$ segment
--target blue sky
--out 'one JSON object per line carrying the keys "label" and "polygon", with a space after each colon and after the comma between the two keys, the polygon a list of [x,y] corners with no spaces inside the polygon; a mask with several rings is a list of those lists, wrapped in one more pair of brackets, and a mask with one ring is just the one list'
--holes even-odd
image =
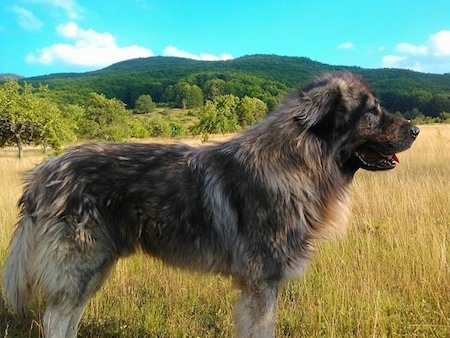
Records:
{"label": "blue sky", "polygon": [[32,76],[63,72],[81,72],[103,68],[118,61],[139,57],[158,56],[179,56],[207,60],[230,59],[252,54],[272,54],[292,56],[304,56],[323,63],[371,68],[404,68],[433,73],[450,73],[450,1],[446,0],[295,0],[263,0],[257,1],[235,0],[207,1],[153,0],[0,0],[0,73],[14,73],[26,76]]}

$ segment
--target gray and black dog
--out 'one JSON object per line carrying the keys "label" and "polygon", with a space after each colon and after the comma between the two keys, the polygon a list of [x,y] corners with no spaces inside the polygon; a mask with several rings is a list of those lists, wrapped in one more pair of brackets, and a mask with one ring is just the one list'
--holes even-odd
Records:
{"label": "gray and black dog", "polygon": [[12,239],[3,277],[4,295],[12,310],[23,315],[34,292],[39,288],[48,305],[43,318],[45,337],[75,337],[84,308],[92,295],[100,288],[119,258],[141,251],[176,267],[231,276],[241,291],[236,308],[236,334],[240,337],[274,337],[276,298],[281,283],[301,274],[308,265],[314,239],[345,228],[349,212],[348,188],[356,171],[360,168],[373,171],[393,169],[398,161],[396,153],[409,149],[419,132],[417,127],[383,109],[367,83],[361,77],[348,73],[334,73],[321,76],[288,97],[278,110],[269,114],[264,121],[246,130],[224,143],[194,147],[183,145],[95,143],[76,147],[40,165],[29,174],[20,203],[21,217]]}

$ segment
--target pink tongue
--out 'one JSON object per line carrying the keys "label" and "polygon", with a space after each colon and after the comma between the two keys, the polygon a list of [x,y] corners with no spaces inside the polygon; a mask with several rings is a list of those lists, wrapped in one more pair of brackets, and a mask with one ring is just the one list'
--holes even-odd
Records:
{"label": "pink tongue", "polygon": [[400,163],[400,162],[397,156],[396,155],[395,153],[392,157],[392,158],[395,162]]}

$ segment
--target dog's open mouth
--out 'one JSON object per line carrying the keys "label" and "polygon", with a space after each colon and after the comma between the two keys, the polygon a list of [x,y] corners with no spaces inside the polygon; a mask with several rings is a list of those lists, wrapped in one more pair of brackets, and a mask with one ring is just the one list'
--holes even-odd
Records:
{"label": "dog's open mouth", "polygon": [[399,163],[399,160],[395,153],[393,154],[384,154],[375,150],[364,147],[360,147],[355,151],[355,155],[357,159],[358,159],[360,163],[360,167],[363,169],[376,171],[377,170],[387,170],[395,168],[397,163]]}

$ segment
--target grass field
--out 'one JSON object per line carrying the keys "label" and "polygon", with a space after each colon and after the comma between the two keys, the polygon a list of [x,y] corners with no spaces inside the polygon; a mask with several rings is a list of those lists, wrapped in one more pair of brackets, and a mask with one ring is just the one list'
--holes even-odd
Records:
{"label": "grass field", "polygon": [[[421,134],[411,149],[400,155],[400,165],[394,171],[374,173],[359,171],[356,176],[352,189],[353,210],[350,227],[346,236],[333,242],[318,242],[317,252],[307,274],[282,287],[278,303],[277,332],[278,337],[450,337],[450,125],[428,125],[421,127]],[[233,331],[233,303],[237,296],[228,278],[193,275],[166,267],[157,261],[139,255],[121,261],[104,287],[89,304],[82,321],[79,337],[230,337]],[[17,218],[16,202],[21,192],[20,180],[24,172],[42,160],[41,154],[34,150],[26,151],[24,160],[19,161],[14,150],[7,149],[0,152],[0,268],[4,262],[8,242]],[[0,337],[38,337],[40,332],[39,319],[43,306],[38,300],[34,307],[33,320],[22,322],[7,312],[4,302],[0,300]]]}

